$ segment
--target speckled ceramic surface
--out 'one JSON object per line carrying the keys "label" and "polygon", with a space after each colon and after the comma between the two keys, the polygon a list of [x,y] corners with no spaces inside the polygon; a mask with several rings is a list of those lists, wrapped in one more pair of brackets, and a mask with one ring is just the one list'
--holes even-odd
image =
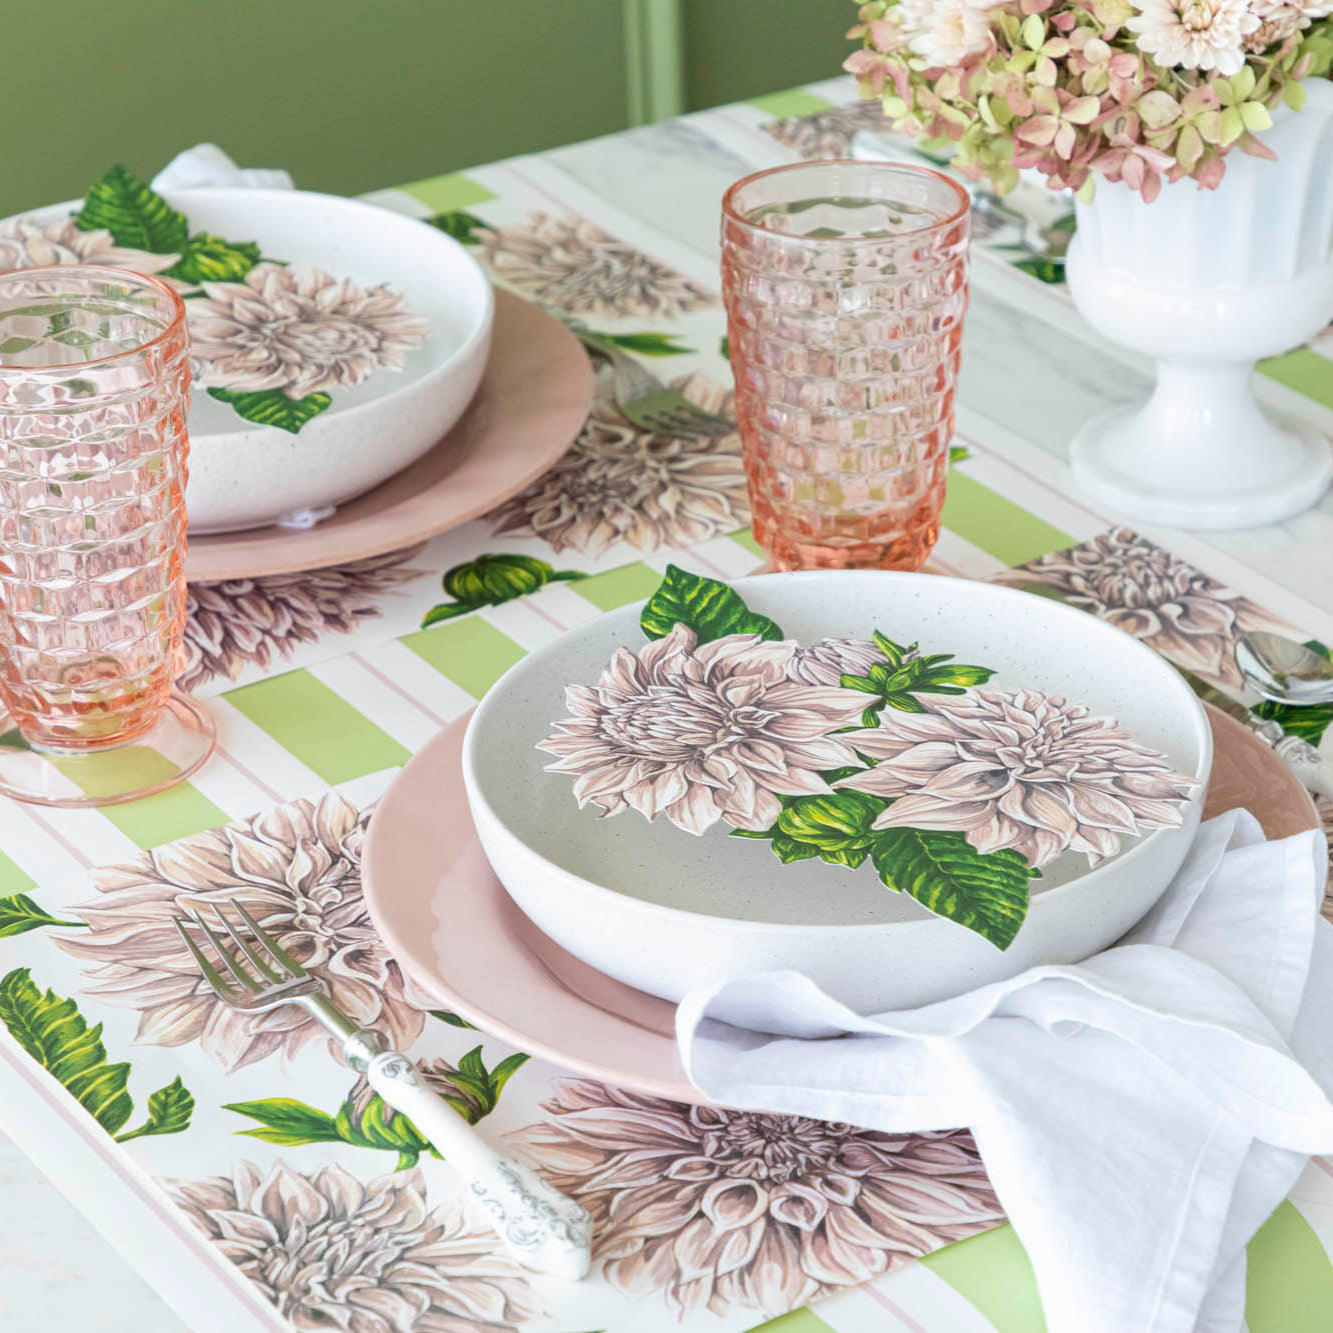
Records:
{"label": "speckled ceramic surface", "polygon": [[[595,971],[541,933],[517,907],[487,862],[466,809],[461,770],[461,752],[467,717],[440,732],[403,771],[379,803],[370,828],[363,865],[363,891],[377,929],[415,982],[441,1003],[534,1055],[611,1083],[685,1101],[701,1100],[678,1066],[673,1038],[674,1006]],[[1268,746],[1214,708],[1205,709],[1216,747],[1203,816],[1210,818],[1236,806],[1252,810],[1270,838],[1286,837],[1318,825],[1319,818],[1307,792]]]}
{"label": "speckled ceramic surface", "polygon": [[[486,364],[493,314],[492,287],[468,249],[435,228],[357,200],[296,190],[225,187],[163,191],[165,202],[188,218],[190,232],[248,241],[297,280],[316,269],[361,288],[352,306],[363,309],[367,293],[385,283],[401,298],[405,314],[424,325],[424,337],[411,337],[402,370],[380,367],[356,387],[334,387],[331,404],[293,432],[247,421],[196,383],[189,418],[191,450],[187,501],[192,535],[259,528],[295,511],[345,503],[403,469],[432,448],[453,426],[475,393]],[[349,336],[345,326],[323,328],[314,322],[283,353],[298,357],[304,344],[312,353]],[[77,205],[63,204],[30,215],[40,221],[68,215]],[[201,324],[191,320],[192,342],[202,344]]]}
{"label": "speckled ceramic surface", "polygon": [[617,646],[642,644],[638,606],[615,611],[525,659],[496,684],[475,713],[464,749],[464,776],[480,842],[505,887],[537,926],[576,957],[628,985],[675,1001],[695,986],[741,972],[794,967],[855,1008],[880,1010],[921,1004],[1011,975],[1037,963],[1074,961],[1106,946],[1147,910],[1177,869],[1197,825],[1211,762],[1211,738],[1200,704],[1170,666],[1127,635],[1056,603],[992,586],[925,575],[819,572],[746,579],[733,584],[751,610],[777,621],[786,635],[806,645],[827,636],[864,637],[867,627],[995,669],[990,687],[1068,697],[1117,720],[1124,730],[1202,784],[1185,805],[1182,825],[1149,832],[1091,870],[1084,856],[1065,852],[1034,881],[1027,920],[1007,950],[929,913],[907,896],[886,891],[868,864],[854,871],[809,860],[783,867],[719,825],[694,838],[665,821],[649,822],[631,813],[604,821],[592,807],[576,811],[568,777],[543,771],[544,757],[533,750],[565,712],[564,686],[595,681]]}
{"label": "speckled ceramic surface", "polygon": [[485,374],[472,402],[451,431],[418,460],[372,490],[339,507],[333,515],[305,531],[274,526],[233,533],[190,537],[186,576],[192,581],[245,578],[327,566],[404,548],[448,530],[490,509],[546,471],[570,446],[588,414],[593,394],[593,374],[587,355],[573,334],[539,307],[497,289],[493,340]]}

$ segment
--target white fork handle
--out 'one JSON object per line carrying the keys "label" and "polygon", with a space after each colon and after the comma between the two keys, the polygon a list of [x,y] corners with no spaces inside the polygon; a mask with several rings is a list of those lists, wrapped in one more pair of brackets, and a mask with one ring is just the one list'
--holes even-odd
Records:
{"label": "white fork handle", "polygon": [[524,1164],[494,1152],[444,1100],[421,1081],[412,1062],[398,1052],[376,1053],[365,1072],[372,1087],[392,1108],[408,1116],[465,1181],[471,1194],[480,1202],[510,1253],[527,1267],[576,1281],[586,1276],[590,1268],[592,1221],[586,1210],[557,1191]]}

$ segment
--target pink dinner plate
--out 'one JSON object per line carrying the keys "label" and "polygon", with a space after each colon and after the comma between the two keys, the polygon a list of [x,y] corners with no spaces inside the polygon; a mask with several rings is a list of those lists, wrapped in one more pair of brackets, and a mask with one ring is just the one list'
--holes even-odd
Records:
{"label": "pink dinner plate", "polygon": [[[436,735],[397,776],[375,810],[364,850],[362,871],[365,899],[375,925],[406,972],[427,993],[480,1028],[533,1055],[606,1082],[686,1102],[703,1101],[679,1068],[673,1036],[674,1005],[615,981],[580,962],[538,931],[514,904],[487,862],[471,822],[461,772],[461,751],[467,716]],[[1215,753],[1204,818],[1241,805],[1256,814],[1269,838],[1282,838],[1320,824],[1312,799],[1279,757],[1242,725],[1205,704],[1215,739]]]}
{"label": "pink dinner plate", "polygon": [[344,563],[412,545],[448,530],[489,510],[546,471],[570,446],[588,414],[593,394],[593,373],[585,350],[569,330],[541,309],[497,288],[492,343],[483,379],[473,401],[455,426],[427,455],[376,488],[346,503],[328,518],[304,532],[273,527],[189,539],[186,576],[193,581],[254,577]]}

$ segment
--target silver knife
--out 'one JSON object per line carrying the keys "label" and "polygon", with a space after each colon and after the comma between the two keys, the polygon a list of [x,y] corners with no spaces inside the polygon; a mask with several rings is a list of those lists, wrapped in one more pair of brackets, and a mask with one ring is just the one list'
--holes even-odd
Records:
{"label": "silver knife", "polygon": [[1301,783],[1311,792],[1333,800],[1333,762],[1302,738],[1287,735],[1278,721],[1260,717],[1244,705],[1188,670],[1172,663],[1197,697],[1237,720],[1271,746],[1287,764]]}

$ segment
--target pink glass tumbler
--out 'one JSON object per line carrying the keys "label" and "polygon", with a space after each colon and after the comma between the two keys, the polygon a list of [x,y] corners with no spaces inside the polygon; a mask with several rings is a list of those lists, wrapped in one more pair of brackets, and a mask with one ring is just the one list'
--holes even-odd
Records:
{"label": "pink glass tumbler", "polygon": [[0,792],[20,799],[61,806],[113,804],[161,790],[187,777],[206,760],[215,742],[212,721],[196,702],[172,690],[183,660],[189,383],[188,338],[183,301],[157,278],[109,268],[73,265],[0,273]]}
{"label": "pink glass tumbler", "polygon": [[737,413],[757,541],[776,569],[833,568],[918,569],[938,539],[969,277],[970,205],[960,184],[930,169],[887,163],[835,161],[804,163],[759,172],[734,184],[723,197],[722,276]]}

